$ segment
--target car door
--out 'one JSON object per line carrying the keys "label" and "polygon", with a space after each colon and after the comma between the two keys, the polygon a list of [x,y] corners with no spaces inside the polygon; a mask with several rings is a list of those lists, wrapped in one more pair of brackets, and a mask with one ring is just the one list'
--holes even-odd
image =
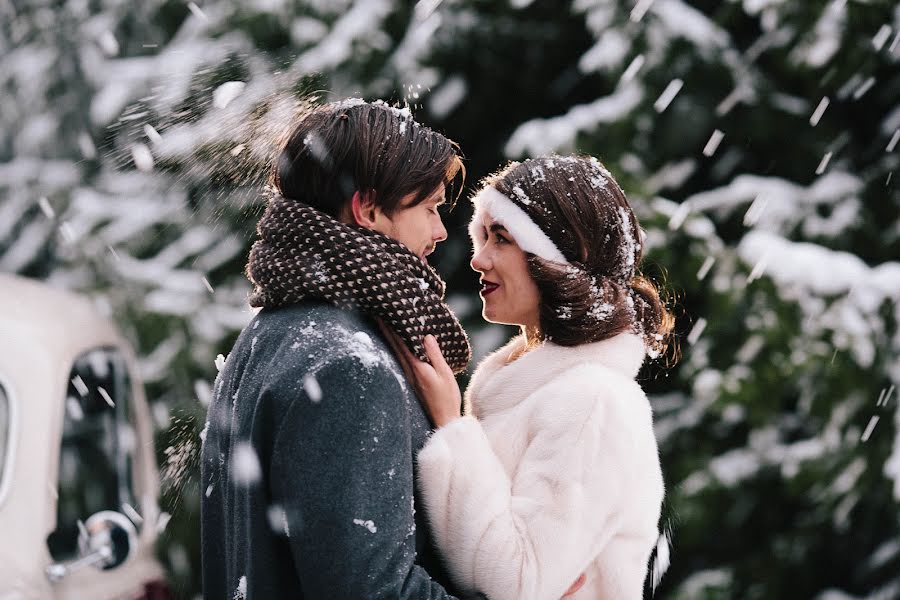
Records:
{"label": "car door", "polygon": [[155,527],[155,513],[145,521],[146,503],[139,503],[135,493],[134,476],[137,451],[152,452],[152,442],[149,448],[139,448],[132,395],[134,389],[123,352],[114,347],[98,347],[82,354],[75,359],[68,379],[60,445],[56,494],[57,502],[56,529],[47,536],[47,547],[55,565],[71,565],[88,554],[90,518],[105,511],[116,512],[126,527],[135,526],[128,559],[120,565],[108,565],[104,568],[90,565],[62,575],[54,584],[58,597],[127,598],[167,597],[157,593],[163,582],[158,564],[153,557],[153,548],[139,547],[148,536],[138,536],[136,532],[145,526]]}

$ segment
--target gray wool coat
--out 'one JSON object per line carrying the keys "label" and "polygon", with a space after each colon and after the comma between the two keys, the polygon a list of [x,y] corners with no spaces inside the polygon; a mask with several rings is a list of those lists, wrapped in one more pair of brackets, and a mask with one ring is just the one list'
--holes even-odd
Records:
{"label": "gray wool coat", "polygon": [[401,368],[372,321],[361,314],[318,302],[309,301],[277,309],[262,309],[240,335],[217,378],[203,436],[201,478],[201,525],[204,598],[213,599],[285,598],[300,599],[452,599],[444,571],[436,555],[421,504],[417,502],[415,457],[430,431],[430,424]]}

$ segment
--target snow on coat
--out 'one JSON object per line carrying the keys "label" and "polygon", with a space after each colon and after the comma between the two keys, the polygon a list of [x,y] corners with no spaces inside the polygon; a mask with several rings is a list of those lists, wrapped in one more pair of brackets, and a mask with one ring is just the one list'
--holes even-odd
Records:
{"label": "snow on coat", "polygon": [[603,341],[570,348],[547,343],[507,365],[508,357],[525,343],[521,335],[485,359],[473,375],[465,400],[475,414],[459,418],[436,431],[418,455],[419,477],[438,546],[456,583],[466,589],[480,591],[493,600],[557,600],[583,571],[588,581],[573,598],[623,600],[641,598],[649,557],[658,537],[658,524],[664,491],[650,404],[635,378],[646,354],[641,338],[628,332]]}

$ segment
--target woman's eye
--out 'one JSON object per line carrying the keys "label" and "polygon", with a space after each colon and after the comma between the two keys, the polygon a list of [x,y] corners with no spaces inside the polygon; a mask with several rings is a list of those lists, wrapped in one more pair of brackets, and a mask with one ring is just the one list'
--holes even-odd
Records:
{"label": "woman's eye", "polygon": [[498,233],[495,233],[495,239],[497,243],[503,244],[508,243],[508,240]]}

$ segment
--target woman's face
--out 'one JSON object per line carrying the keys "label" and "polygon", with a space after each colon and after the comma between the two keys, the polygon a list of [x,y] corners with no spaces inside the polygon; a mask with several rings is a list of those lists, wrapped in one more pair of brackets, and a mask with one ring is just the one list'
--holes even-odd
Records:
{"label": "woman's face", "polygon": [[473,257],[470,264],[473,269],[481,274],[481,288],[480,293],[483,303],[483,317],[490,322],[522,326],[534,330],[538,329],[540,296],[537,286],[529,274],[525,252],[517,245],[514,239],[504,227],[485,214],[482,222],[484,245]]}

